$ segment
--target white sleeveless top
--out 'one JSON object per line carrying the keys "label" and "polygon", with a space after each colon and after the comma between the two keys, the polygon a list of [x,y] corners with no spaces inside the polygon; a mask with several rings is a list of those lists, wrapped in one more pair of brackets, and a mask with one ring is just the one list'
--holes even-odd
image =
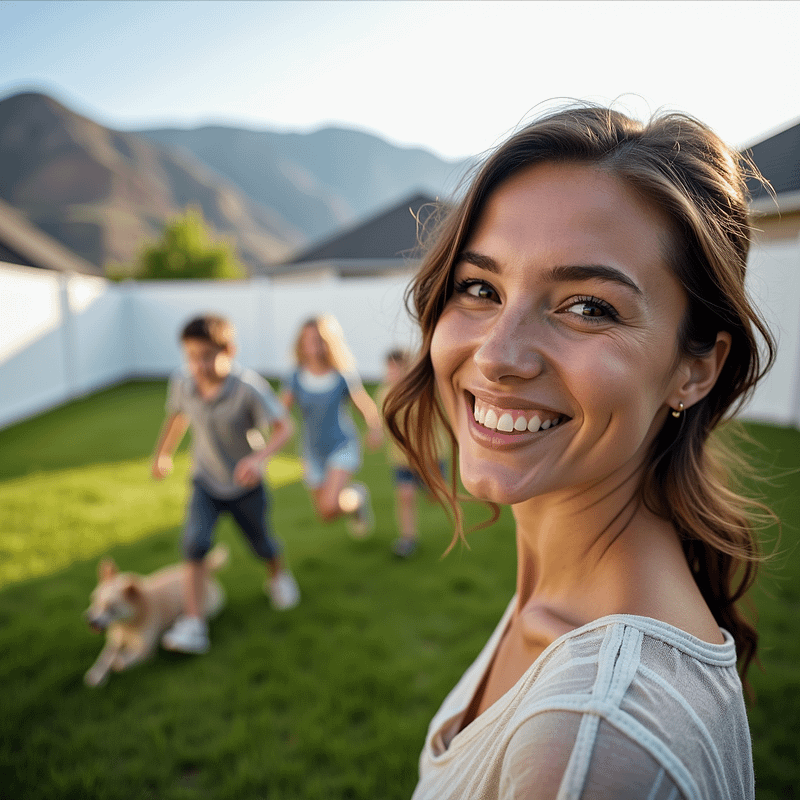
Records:
{"label": "white sleeveless top", "polygon": [[545,650],[512,689],[457,734],[465,712],[487,670],[510,619],[517,598],[513,599],[485,648],[446,699],[431,722],[420,761],[420,779],[412,800],[476,799],[559,800],[754,800],[754,782],[750,736],[732,636],[723,629],[724,644],[708,644],[666,623],[642,616],[609,615],[560,637]]}

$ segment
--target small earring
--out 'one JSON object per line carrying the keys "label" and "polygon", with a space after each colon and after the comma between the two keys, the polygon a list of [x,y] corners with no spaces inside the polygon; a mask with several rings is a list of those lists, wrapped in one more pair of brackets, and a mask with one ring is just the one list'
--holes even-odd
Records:
{"label": "small earring", "polygon": [[672,416],[676,418],[680,417],[682,413],[684,410],[684,406],[683,402],[679,402],[679,408],[678,410],[674,410],[674,408],[671,412]]}

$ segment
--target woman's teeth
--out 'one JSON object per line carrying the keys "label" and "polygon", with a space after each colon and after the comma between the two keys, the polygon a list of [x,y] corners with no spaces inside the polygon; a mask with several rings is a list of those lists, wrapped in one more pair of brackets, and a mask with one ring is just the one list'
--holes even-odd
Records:
{"label": "woman's teeth", "polygon": [[503,411],[498,412],[492,408],[486,406],[479,402],[476,397],[474,409],[474,418],[479,424],[488,429],[507,433],[518,432],[536,432],[540,430],[546,430],[559,424],[561,417],[543,419],[544,412],[533,412],[515,411],[511,412]]}

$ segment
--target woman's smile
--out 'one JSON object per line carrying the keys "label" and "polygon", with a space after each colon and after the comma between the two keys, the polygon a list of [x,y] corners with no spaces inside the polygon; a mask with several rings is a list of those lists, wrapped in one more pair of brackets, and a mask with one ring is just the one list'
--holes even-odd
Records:
{"label": "woman's smile", "polygon": [[490,434],[506,434],[498,439],[499,442],[523,440],[531,440],[531,435],[554,428],[569,417],[541,408],[512,408],[513,401],[487,401],[467,392],[466,402],[472,413],[472,417],[477,427],[476,434],[481,435]]}

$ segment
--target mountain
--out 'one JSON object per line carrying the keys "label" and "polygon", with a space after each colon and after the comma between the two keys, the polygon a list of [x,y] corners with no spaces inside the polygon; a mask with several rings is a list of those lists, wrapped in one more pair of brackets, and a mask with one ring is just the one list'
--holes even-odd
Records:
{"label": "mountain", "polygon": [[0,198],[33,224],[88,261],[104,270],[112,263],[130,267],[144,244],[160,235],[166,222],[191,204],[198,205],[216,235],[231,239],[251,273],[264,273],[299,250],[418,191],[444,198],[452,194],[465,165],[442,160],[422,149],[397,147],[375,136],[357,131],[329,128],[308,134],[280,133],[217,126],[186,130],[172,128],[127,132],[108,129],[39,92],[24,92],[0,100]]}
{"label": "mountain", "polygon": [[252,199],[273,210],[313,242],[400,200],[416,191],[443,198],[452,195],[465,166],[464,162],[448,162],[423,149],[397,147],[373,135],[353,130],[326,128],[307,134],[283,133],[215,126],[192,129],[152,129],[135,131],[148,139],[191,155],[221,176],[235,184]]}
{"label": "mountain", "polygon": [[232,239],[242,260],[253,270],[280,260],[305,241],[305,237],[277,214],[251,200],[230,182],[222,180],[199,162],[156,145],[137,135],[111,130],[69,110],[54,99],[38,93],[26,92],[0,100],[0,198],[20,212],[25,218],[77,254],[101,268],[112,262],[130,264],[146,241],[159,236],[166,221],[192,203],[197,204],[216,233]]}

